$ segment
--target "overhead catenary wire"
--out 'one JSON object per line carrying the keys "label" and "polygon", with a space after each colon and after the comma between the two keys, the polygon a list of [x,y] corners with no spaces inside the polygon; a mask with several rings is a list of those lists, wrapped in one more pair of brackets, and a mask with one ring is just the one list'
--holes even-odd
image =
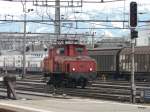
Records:
{"label": "overhead catenary wire", "polygon": [[[104,27],[93,27],[92,29],[115,29],[113,30],[118,29],[130,29],[127,27],[117,27],[103,24],[98,24],[94,23],[95,25],[106,26]],[[64,25],[61,25],[61,27],[65,27],[71,29],[69,28],[78,29],[90,29],[92,28],[87,27],[89,28],[85,27],[76,27]],[[54,24],[46,23],[48,22],[44,23],[42,20],[41,22],[37,21],[30,21],[30,22],[39,24],[52,25],[54,26]],[[5,23],[0,23],[1,24],[9,24],[14,22],[8,21],[9,22],[5,21]],[[136,29],[145,29],[145,30],[150,28],[145,28],[141,26],[140,26]],[[144,25],[142,26],[146,26],[148,25]],[[21,22],[22,22],[22,21],[21,20]]]}
{"label": "overhead catenary wire", "polygon": [[[123,0],[61,0],[61,2],[80,2],[81,1],[83,3],[105,3],[114,2],[125,1]],[[50,3],[51,2],[55,2],[55,0],[36,0],[38,2],[45,2]],[[0,0],[1,1],[5,1],[16,2],[20,2],[20,0]],[[22,0],[22,2],[35,2],[35,0],[26,0]]]}
{"label": "overhead catenary wire", "polygon": [[[93,20],[95,19],[87,20],[79,20],[78,17],[80,18],[81,16],[81,14],[76,15],[75,13],[74,15],[74,19],[69,20],[67,16],[65,15],[64,14],[65,18],[66,19],[62,20],[59,21],[65,23],[69,22],[74,24],[75,23],[77,27],[73,26],[61,25],[61,27],[66,27],[69,33],[69,30],[70,32],[72,28],[75,29],[87,29],[91,31],[91,30],[98,29],[128,29],[128,27],[119,27],[113,26],[106,24],[108,25],[103,24],[105,25],[100,24],[101,22],[106,23],[113,22],[111,23],[115,22],[119,22],[125,24],[123,23],[128,23],[128,20],[126,20],[125,16],[124,12],[125,14],[125,1],[127,0],[103,0],[104,1],[102,2],[107,2],[114,1],[112,2],[124,1],[123,13],[123,17],[124,16],[122,20],[109,20],[109,17],[106,21],[106,19],[102,20]],[[43,19],[39,20],[27,20],[27,22],[40,23],[41,25],[41,22],[46,22],[50,23],[58,21],[57,20],[55,21],[51,15],[52,14],[48,14],[49,7],[45,7],[44,9],[46,9],[46,14],[39,12],[38,8],[36,11],[37,11],[37,15]],[[83,3],[101,3],[102,1],[102,0],[82,0]],[[87,27],[82,27],[78,24],[82,23],[80,22],[84,23],[88,23],[89,25],[89,26]],[[72,1],[76,2],[80,0],[62,0],[59,2],[65,2]],[[50,2],[54,2],[55,0],[38,0],[36,1],[43,2],[41,1]],[[23,22],[23,20],[15,20],[13,21],[6,21],[9,22]],[[141,22],[145,23],[149,23],[150,21],[148,20],[144,20],[146,21],[139,21],[139,23]],[[72,7],[72,12],[75,12],[76,11],[75,8]],[[28,2],[33,2],[34,0],[27,0],[25,1]],[[69,12],[67,7],[64,8],[67,9],[67,13],[68,13],[67,15],[69,16]],[[104,27],[97,27],[97,26],[99,22],[100,26],[106,26]],[[15,2],[21,2],[18,0],[12,0]],[[144,28],[140,26],[139,29],[146,29]],[[20,0],[23,2],[26,0],[24,0]],[[81,8],[81,12],[83,12],[82,10],[82,6]],[[91,27],[89,27],[90,26],[90,23],[91,25]],[[42,7],[41,10],[43,9]],[[4,22],[3,19],[2,21]]]}

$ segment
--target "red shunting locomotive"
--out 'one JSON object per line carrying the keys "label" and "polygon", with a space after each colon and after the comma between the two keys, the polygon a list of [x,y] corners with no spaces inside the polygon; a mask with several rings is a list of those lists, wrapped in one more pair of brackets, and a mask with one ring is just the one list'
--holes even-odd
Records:
{"label": "red shunting locomotive", "polygon": [[96,78],[96,61],[90,57],[88,56],[88,52],[85,46],[86,45],[74,44],[61,44],[63,45],[58,45],[51,49],[49,49],[48,55],[49,56],[44,59],[44,66],[43,68],[45,77],[49,77],[49,81],[48,82],[49,84],[53,84],[55,86],[60,86],[64,85],[68,87],[73,87],[80,86],[83,88],[86,86],[89,80],[94,80],[92,79]]}

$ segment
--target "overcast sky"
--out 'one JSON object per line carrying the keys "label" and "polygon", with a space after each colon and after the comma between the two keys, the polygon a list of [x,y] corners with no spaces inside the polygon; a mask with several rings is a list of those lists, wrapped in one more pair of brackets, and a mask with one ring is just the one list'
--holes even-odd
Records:
{"label": "overcast sky", "polygon": [[[95,3],[83,3],[83,7],[77,8],[61,8],[61,15],[62,15],[67,19],[111,19],[116,19],[118,20],[127,19],[130,17],[128,16],[129,10],[129,5],[131,1],[136,1],[138,4],[138,12],[142,13],[146,13],[142,15],[139,15],[139,19],[141,19],[150,20],[150,0],[126,0],[124,1],[117,2],[103,3],[99,3],[93,4]],[[6,18],[6,15],[13,15],[13,18],[16,19],[23,19],[23,7],[21,3],[13,2],[5,2],[0,0],[0,19],[7,19],[11,19],[11,16],[7,16]],[[33,3],[27,3],[27,9],[34,9],[34,11],[27,14],[28,18],[33,19],[31,18],[41,19],[43,15],[44,17],[44,19],[54,19],[54,8],[50,7],[39,7],[33,6]],[[53,30],[49,30],[50,28],[45,27],[47,26],[41,26],[39,25],[34,28],[33,29],[34,25],[32,25],[28,24],[27,29],[27,30],[34,29],[33,31],[41,32],[44,31],[52,31],[53,33]],[[104,30],[98,30],[101,32],[102,31],[110,36],[114,36],[116,34],[116,31]],[[114,23],[110,24],[113,25],[115,27],[121,27],[122,25],[122,23]],[[78,30],[73,29],[69,28],[71,29],[62,29],[62,31],[66,31],[70,32],[73,31],[80,31]],[[126,32],[126,30],[119,30],[119,32],[117,30],[117,34],[118,33],[122,34],[122,32]],[[21,31],[23,31],[22,27],[23,24],[20,24],[20,27],[17,26],[17,29],[22,29]],[[92,27],[92,24],[86,24],[82,25],[85,26]],[[95,24],[93,27],[99,27],[100,25]],[[4,25],[1,29],[1,25],[0,27],[0,31],[2,29],[4,28]],[[101,0],[92,0],[94,1],[99,1]],[[83,12],[81,13],[74,13],[76,12]],[[13,27],[9,30],[12,31]],[[111,1],[109,0],[103,0],[106,1]],[[89,30],[94,31],[96,30],[91,30],[91,29]],[[89,1],[88,0],[84,0],[87,1]],[[12,27],[14,26],[13,24]]]}

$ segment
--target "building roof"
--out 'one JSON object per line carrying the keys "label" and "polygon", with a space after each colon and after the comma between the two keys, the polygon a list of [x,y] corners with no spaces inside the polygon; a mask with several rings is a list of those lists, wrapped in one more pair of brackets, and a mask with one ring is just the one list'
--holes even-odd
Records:
{"label": "building roof", "polygon": [[107,48],[118,47],[125,47],[130,46],[130,41],[124,38],[108,38],[104,39],[101,39],[103,40],[99,41],[95,44],[95,48],[99,47],[98,48],[100,47],[105,48],[103,47]]}
{"label": "building roof", "polygon": [[[135,52],[133,53],[138,54],[150,54],[150,46],[137,46],[139,47],[135,47]],[[129,47],[127,48],[125,48],[121,50],[120,54],[131,54],[131,48]]]}
{"label": "building roof", "polygon": [[1,55],[21,55],[21,52],[12,50],[2,50],[0,51]]}

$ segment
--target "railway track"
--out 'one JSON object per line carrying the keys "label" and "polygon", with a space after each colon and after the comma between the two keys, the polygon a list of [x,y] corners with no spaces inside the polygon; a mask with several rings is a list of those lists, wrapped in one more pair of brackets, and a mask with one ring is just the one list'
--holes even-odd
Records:
{"label": "railway track", "polygon": [[[81,89],[77,87],[78,88],[58,88],[56,89],[51,86],[47,86],[46,83],[42,82],[41,77],[37,76],[39,77],[34,76],[34,77],[29,76],[31,77],[26,78],[22,80],[17,80],[16,88],[18,93],[34,95],[41,96],[39,95],[47,97],[52,96],[49,94],[53,94],[55,91],[55,93],[60,95],[65,94],[72,96],[86,97],[91,98],[97,98],[113,100],[124,101],[130,101],[130,96],[131,90],[130,83],[126,81],[113,81],[103,82],[99,80],[95,81],[90,85],[85,88],[86,89]],[[150,88],[146,86],[150,83],[146,82],[141,82],[137,83],[137,100],[141,99],[140,98],[141,90],[142,92],[143,88]],[[2,88],[4,88],[3,84],[1,82],[0,87],[0,91],[6,91],[6,90]]]}

